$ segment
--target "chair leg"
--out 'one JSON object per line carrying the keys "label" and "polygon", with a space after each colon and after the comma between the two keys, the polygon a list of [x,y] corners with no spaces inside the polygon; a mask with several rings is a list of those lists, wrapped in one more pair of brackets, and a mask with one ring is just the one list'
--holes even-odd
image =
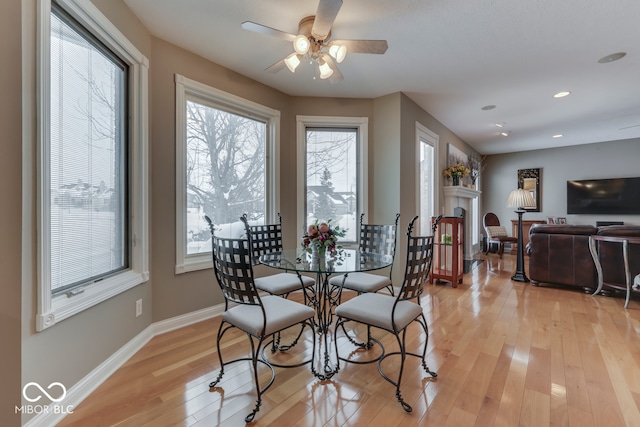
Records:
{"label": "chair leg", "polygon": [[219,358],[220,364],[220,371],[216,379],[209,384],[209,388],[214,388],[219,382],[224,374],[225,365],[223,360],[222,355],[220,344],[221,339],[225,332],[233,326],[229,325],[224,328],[224,321],[220,324],[217,336],[217,350]]}
{"label": "chair leg", "polygon": [[[406,327],[402,332],[402,339],[400,338],[399,333],[394,334],[398,343],[400,349],[401,361],[397,382],[395,383],[396,387],[396,399],[401,405],[404,410],[409,413],[412,412],[412,408],[409,404],[405,402],[401,394],[400,388],[404,367],[406,356],[406,350],[405,346],[406,338]],[[380,369],[380,363],[379,366]]]}
{"label": "chair leg", "polygon": [[261,405],[261,398],[262,390],[261,392],[258,376],[257,364],[258,362],[258,351],[261,347],[261,339],[256,349],[253,338],[249,334],[249,339],[251,344],[252,362],[253,371],[254,375],[254,380],[256,388],[257,396],[256,404],[252,412],[245,417],[245,423],[249,423],[252,422]]}
{"label": "chair leg", "polygon": [[423,351],[421,356],[421,363],[423,368],[427,373],[431,375],[432,379],[437,377],[437,373],[429,369],[426,363],[425,359],[429,338],[429,334],[426,319],[422,313],[421,319],[416,319],[423,329],[425,334],[425,342],[423,347]]}

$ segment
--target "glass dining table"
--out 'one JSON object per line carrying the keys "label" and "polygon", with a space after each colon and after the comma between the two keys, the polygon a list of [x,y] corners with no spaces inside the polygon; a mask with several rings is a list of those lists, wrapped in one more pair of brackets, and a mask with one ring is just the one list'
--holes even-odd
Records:
{"label": "glass dining table", "polygon": [[339,303],[342,289],[340,286],[333,286],[328,283],[331,275],[347,275],[351,273],[371,271],[385,268],[390,266],[394,260],[390,256],[372,253],[351,249],[342,249],[334,256],[327,255],[323,257],[316,258],[311,254],[298,249],[291,249],[263,254],[259,259],[262,264],[276,269],[298,273],[310,273],[316,275],[316,283],[314,288],[305,290],[306,303],[315,309],[316,315],[314,321],[320,340],[321,352],[323,352],[323,373],[319,372],[312,366],[312,372],[320,380],[330,379],[336,372],[330,361],[331,352],[329,348],[328,339],[333,317],[333,308]]}

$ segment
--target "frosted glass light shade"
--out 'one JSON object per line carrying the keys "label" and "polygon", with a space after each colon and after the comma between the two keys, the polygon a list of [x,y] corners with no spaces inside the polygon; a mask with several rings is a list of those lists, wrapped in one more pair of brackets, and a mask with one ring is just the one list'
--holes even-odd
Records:
{"label": "frosted glass light shade", "polygon": [[293,74],[300,63],[300,59],[296,53],[292,53],[284,59],[284,61],[289,70],[290,70]]}
{"label": "frosted glass light shade", "polygon": [[346,46],[342,45],[332,45],[329,49],[329,54],[335,59],[337,63],[341,63],[344,59],[346,55],[347,51]]}
{"label": "frosted glass light shade", "polygon": [[295,50],[297,54],[302,55],[306,54],[308,51],[310,47],[310,42],[308,38],[306,36],[302,35],[297,35],[293,42],[294,50]]}
{"label": "frosted glass light shade", "polygon": [[333,69],[325,62],[323,62],[319,67],[320,74],[320,78],[322,79],[326,79],[330,77],[333,73]]}

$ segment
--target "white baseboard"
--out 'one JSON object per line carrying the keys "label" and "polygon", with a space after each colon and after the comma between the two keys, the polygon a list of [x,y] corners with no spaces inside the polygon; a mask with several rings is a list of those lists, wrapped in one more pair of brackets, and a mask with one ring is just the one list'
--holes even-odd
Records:
{"label": "white baseboard", "polygon": [[[75,408],[123,365],[137,352],[153,338],[164,333],[221,315],[224,311],[224,303],[200,310],[171,318],[151,324],[78,382],[66,390],[67,394],[64,401],[64,408]],[[22,426],[27,427],[48,427],[57,425],[68,413],[56,413],[53,402],[46,411],[45,409]]]}

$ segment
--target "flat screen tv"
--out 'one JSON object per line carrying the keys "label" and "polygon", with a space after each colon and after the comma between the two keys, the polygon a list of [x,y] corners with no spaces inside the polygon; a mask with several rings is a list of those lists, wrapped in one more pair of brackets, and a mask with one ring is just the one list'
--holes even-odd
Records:
{"label": "flat screen tv", "polygon": [[640,177],[633,178],[623,178],[567,181],[567,214],[604,214],[633,215],[640,214]]}

